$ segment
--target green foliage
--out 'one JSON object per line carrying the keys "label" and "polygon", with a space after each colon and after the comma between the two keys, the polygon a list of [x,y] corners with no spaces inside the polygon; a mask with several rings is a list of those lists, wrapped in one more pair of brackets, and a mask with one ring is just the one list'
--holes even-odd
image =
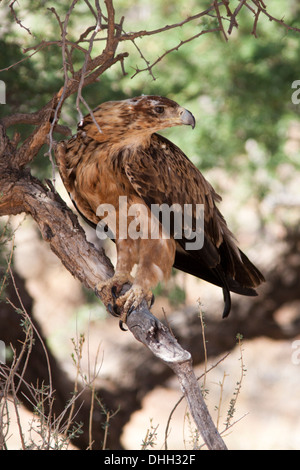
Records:
{"label": "green foliage", "polygon": [[[195,114],[197,125],[195,132],[180,132],[176,129],[167,130],[165,134],[177,143],[201,169],[219,166],[233,172],[237,170],[248,175],[249,182],[259,166],[263,166],[270,175],[274,174],[279,164],[290,160],[283,149],[290,120],[299,118],[300,108],[291,103],[291,83],[300,77],[300,38],[297,33],[289,32],[279,24],[260,16],[256,38],[252,35],[253,17],[248,10],[240,19],[239,31],[235,30],[226,43],[220,33],[209,33],[187,44],[163,58],[152,70],[156,80],[146,71],[132,77],[137,69],[141,70],[147,66],[145,59],[151,64],[166,51],[173,48],[199,31],[216,26],[216,18],[207,16],[178,28],[120,45],[120,50],[126,50],[131,54],[125,63],[126,77],[118,65],[107,71],[98,82],[85,89],[83,95],[92,108],[100,102],[111,99],[120,99],[144,93],[165,95],[183,104]],[[18,111],[30,112],[39,109],[63,83],[62,57],[60,48],[53,44],[12,68],[1,73],[1,77],[7,84],[7,105],[0,108],[0,115]],[[1,43],[0,67],[4,68],[23,59],[22,49],[33,46],[44,40],[57,40],[61,35],[55,16],[49,9],[54,6],[58,14],[65,13],[69,5],[56,1],[43,2],[24,0],[16,11],[25,26],[29,28],[33,36],[15,23],[9,12],[8,5],[2,7],[4,37]],[[182,21],[189,14],[194,14],[207,7],[205,2],[177,0],[169,4],[159,0],[120,0],[115,4],[117,21],[124,15],[124,31],[161,28],[167,24]],[[94,20],[85,2],[78,2],[70,19],[68,38],[76,40],[88,25],[93,24]],[[270,12],[290,24],[299,24],[300,14],[299,9],[292,0],[273,0]],[[76,130],[77,113],[74,96],[65,103],[61,121]],[[241,161],[239,157],[247,154],[246,143],[255,141],[260,151],[261,161],[246,157]],[[47,159],[42,156],[33,164],[42,171],[42,176],[51,172]],[[84,57],[79,50],[73,56],[75,71],[82,65]],[[103,44],[101,40],[94,45],[93,56],[102,51]],[[32,130],[29,126],[18,126],[24,137]],[[289,162],[299,170],[299,158]],[[260,197],[264,197],[267,189],[262,187]],[[142,57],[137,47],[142,51]]]}

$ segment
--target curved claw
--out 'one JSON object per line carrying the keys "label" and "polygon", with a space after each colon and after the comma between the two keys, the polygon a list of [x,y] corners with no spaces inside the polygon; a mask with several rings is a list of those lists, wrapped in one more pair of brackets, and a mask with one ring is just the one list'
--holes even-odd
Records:
{"label": "curved claw", "polygon": [[114,284],[111,289],[112,297],[115,302],[117,299],[117,295],[116,290],[117,292],[117,288]]}
{"label": "curved claw", "polygon": [[119,322],[119,328],[123,331],[128,331],[128,329],[123,327],[124,323],[121,319]]}
{"label": "curved claw", "polygon": [[127,316],[128,316],[136,309],[136,305],[134,304],[133,303],[129,309],[128,308]]}
{"label": "curved claw", "polygon": [[108,304],[107,305],[107,309],[110,314],[114,316],[116,316],[115,312],[114,311],[113,307],[110,303]]}
{"label": "curved claw", "polygon": [[120,317],[119,308],[116,302],[118,297],[117,296],[117,288],[116,286],[112,286],[111,290],[112,298],[113,303],[111,304],[112,303],[107,304],[107,309],[111,315],[112,315],[115,317]]}
{"label": "curved claw", "polygon": [[120,316],[120,315],[117,304],[114,304],[113,307],[114,316]]}
{"label": "curved claw", "polygon": [[[153,305],[155,300],[153,293],[149,290],[145,290],[142,286],[136,285],[132,286],[126,293],[120,296],[121,279],[111,278],[109,281],[101,283],[97,285],[95,291],[104,294],[108,312],[115,317],[119,317],[119,326],[122,331],[129,331],[123,326],[127,318],[141,302],[142,300],[146,300],[150,309]],[[124,285],[125,278],[121,280]]]}

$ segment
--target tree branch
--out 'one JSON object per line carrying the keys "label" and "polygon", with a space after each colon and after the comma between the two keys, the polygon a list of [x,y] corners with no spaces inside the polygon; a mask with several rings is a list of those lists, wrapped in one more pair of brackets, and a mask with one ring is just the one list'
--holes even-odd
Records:
{"label": "tree branch", "polygon": [[[177,51],[184,45],[187,43],[192,41],[201,36],[209,33],[216,32],[220,31],[220,27],[216,28],[215,28],[207,30],[203,30],[198,33],[195,35],[185,40],[181,41],[174,47],[168,50],[163,54],[156,60],[150,65],[148,61],[147,63],[147,67],[146,67],[142,69],[136,69],[136,71],[132,77],[130,78],[134,78],[138,73],[145,71],[148,71],[154,79],[152,72],[152,69],[160,62],[169,54],[172,52]],[[143,56],[144,60],[146,59]]]}
{"label": "tree branch", "polygon": [[193,370],[191,357],[190,353],[182,348],[177,341],[168,328],[150,313],[145,303],[143,303],[129,315],[126,322],[128,327],[136,339],[142,343],[159,359],[171,368],[178,378],[182,391],[186,398],[190,411],[198,430],[209,450],[227,450],[226,446],[213,422],[206,405]]}
{"label": "tree branch", "polygon": [[2,193],[0,201],[0,216],[5,215],[17,214],[23,212],[31,215],[38,225],[43,239],[49,243],[52,250],[59,258],[67,269],[88,288],[93,289],[99,282],[112,276],[114,272],[112,264],[103,251],[95,248],[91,243],[87,242],[84,231],[78,222],[77,218],[55,191],[46,187],[27,171],[14,170],[10,168],[6,170],[0,167],[0,186]]}

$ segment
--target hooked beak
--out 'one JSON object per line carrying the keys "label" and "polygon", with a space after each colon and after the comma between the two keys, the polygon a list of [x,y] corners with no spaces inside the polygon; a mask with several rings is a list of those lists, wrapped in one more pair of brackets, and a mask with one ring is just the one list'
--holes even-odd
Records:
{"label": "hooked beak", "polygon": [[180,115],[181,121],[181,123],[184,125],[191,125],[192,127],[193,130],[196,124],[196,121],[192,113],[189,111],[183,108],[182,107],[181,117]]}

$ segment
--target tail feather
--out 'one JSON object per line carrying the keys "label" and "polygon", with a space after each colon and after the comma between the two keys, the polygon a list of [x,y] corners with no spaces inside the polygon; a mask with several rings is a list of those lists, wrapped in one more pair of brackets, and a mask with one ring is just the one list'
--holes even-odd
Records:
{"label": "tail feather", "polygon": [[218,286],[223,289],[224,304],[223,319],[229,315],[231,307],[231,292],[246,296],[257,296],[255,288],[265,281],[264,277],[243,252],[238,249],[238,254],[231,252],[223,246],[220,250],[220,263],[214,267],[210,267],[197,256],[192,256],[191,252],[187,252],[180,249],[176,251],[174,267],[187,273],[191,274],[208,282]]}

